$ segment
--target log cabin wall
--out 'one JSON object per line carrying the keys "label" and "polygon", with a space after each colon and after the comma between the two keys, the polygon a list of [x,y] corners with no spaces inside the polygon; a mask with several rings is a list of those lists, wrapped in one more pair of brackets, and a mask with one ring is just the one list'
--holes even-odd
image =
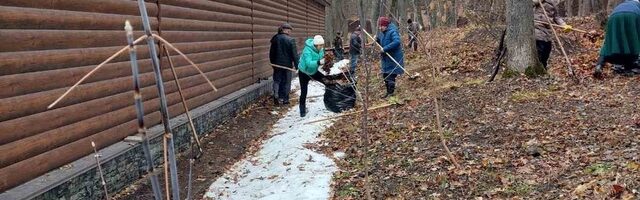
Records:
{"label": "log cabin wall", "polygon": [[[0,89],[0,158],[0,193],[92,153],[90,142],[95,141],[101,149],[137,133],[130,64],[127,53],[118,56],[81,85],[54,108],[48,110],[47,106],[90,70],[127,43],[123,29],[125,20],[131,20],[137,37],[142,35],[142,26],[136,1],[126,0],[1,0],[0,5]],[[171,56],[188,105],[193,109],[271,76],[272,70],[268,63],[269,42],[280,24],[288,21],[294,27],[293,34],[301,51],[306,38],[324,34],[326,0],[160,0],[147,2],[153,30],[172,43],[196,63],[220,91],[214,93],[196,70],[174,52]],[[138,45],[141,87],[147,128],[160,124],[159,102],[147,45]],[[162,66],[170,115],[173,117],[184,113],[167,59],[162,57]]]}

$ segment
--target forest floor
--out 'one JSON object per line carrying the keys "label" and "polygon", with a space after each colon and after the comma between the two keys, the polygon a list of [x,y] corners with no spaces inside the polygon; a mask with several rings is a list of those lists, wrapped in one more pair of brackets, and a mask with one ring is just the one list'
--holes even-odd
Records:
{"label": "forest floor", "polygon": [[[340,119],[321,136],[326,140],[314,147],[330,156],[335,152],[346,152],[346,157],[335,160],[340,170],[334,176],[334,199],[365,199],[367,191],[376,199],[591,199],[640,199],[640,110],[637,101],[640,94],[640,77],[615,76],[608,69],[604,79],[593,79],[591,75],[603,33],[594,38],[577,33],[563,33],[568,51],[581,82],[576,84],[568,77],[566,64],[556,45],[551,62],[549,75],[534,79],[523,77],[510,78],[500,77],[492,83],[485,83],[492,71],[491,64],[499,33],[485,34],[482,28],[451,29],[423,33],[423,38],[428,38],[429,58],[424,52],[408,53],[405,60],[410,73],[420,72],[423,76],[412,81],[406,76],[399,79],[397,98],[382,100],[383,89],[379,75],[372,75],[371,92],[372,106],[393,102],[402,104],[373,111],[368,116],[367,136],[361,130],[362,115],[353,115]],[[434,96],[438,98],[443,128],[443,136],[461,168],[455,168],[440,142],[436,124]],[[592,19],[573,19],[574,27],[590,30],[596,29]],[[432,66],[439,66],[440,74],[434,82],[431,77]],[[359,89],[363,91],[364,75],[360,75]]]}

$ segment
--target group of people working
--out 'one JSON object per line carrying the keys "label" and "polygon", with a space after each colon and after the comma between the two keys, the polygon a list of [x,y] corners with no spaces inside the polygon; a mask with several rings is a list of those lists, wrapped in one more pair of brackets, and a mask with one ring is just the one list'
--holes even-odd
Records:
{"label": "group of people working", "polygon": [[[307,113],[306,103],[309,81],[316,81],[323,84],[323,75],[318,71],[325,63],[325,40],[321,35],[317,35],[305,41],[301,55],[298,55],[295,39],[290,36],[294,28],[289,24],[284,24],[279,27],[277,34],[272,37],[269,58],[274,70],[273,75],[273,100],[276,105],[286,105],[290,104],[289,97],[293,75],[293,71],[297,71],[300,84],[301,95],[299,101],[300,116],[305,117]],[[386,88],[386,92],[383,98],[391,97],[395,91],[397,76],[404,73],[404,57],[402,47],[402,42],[396,26],[386,17],[380,17],[378,24],[379,31],[374,41],[381,46],[380,52],[381,58],[381,74],[384,79]],[[358,60],[363,50],[363,40],[360,27],[352,33],[349,44],[350,46],[349,52],[350,56],[350,74],[355,74],[357,69]],[[343,58],[344,51],[342,47],[342,40],[339,34],[334,43],[340,47],[335,53],[339,61]]]}
{"label": "group of people working", "polygon": [[[600,51],[599,58],[594,71],[594,76],[598,77],[602,75],[603,66],[607,63],[613,64],[613,71],[617,73],[627,75],[640,74],[640,64],[639,60],[640,50],[640,0],[625,0],[614,8],[608,19],[605,31],[605,41]],[[552,33],[552,25],[546,23],[548,20],[562,27],[568,32],[574,29],[565,23],[558,15],[557,0],[533,0],[534,4],[535,34],[539,60],[546,69],[548,65],[548,61],[551,53],[553,37]]]}
{"label": "group of people working", "polygon": [[[318,35],[305,41],[301,56],[298,55],[295,39],[290,36],[293,27],[287,23],[279,27],[278,32],[271,40],[270,57],[271,63],[274,67],[273,78],[273,96],[275,104],[288,105],[293,71],[297,70],[300,83],[301,94],[299,102],[300,114],[303,118],[307,114],[306,103],[307,90],[310,81],[316,81],[323,84],[323,75],[317,71],[324,64],[325,44],[324,38]],[[607,24],[604,44],[601,49],[594,75],[600,76],[605,63],[614,64],[613,71],[623,74],[640,74],[640,0],[625,0],[614,9],[609,18]],[[402,41],[396,24],[386,17],[379,17],[378,22],[378,32],[374,40],[380,46],[381,74],[385,83],[386,92],[383,98],[393,96],[395,92],[397,77],[404,73],[404,55]],[[568,32],[574,29],[558,16],[557,0],[532,0],[534,4],[535,36],[538,58],[542,65],[547,68],[553,45],[552,25],[545,22],[549,21],[562,27]],[[359,26],[350,36],[349,48],[350,62],[350,74],[356,73],[359,58],[363,50],[363,38],[362,31]],[[417,52],[417,33],[420,25],[410,19],[408,20],[409,48]],[[334,52],[338,60],[344,59],[344,52],[341,35],[339,32],[334,40]]]}

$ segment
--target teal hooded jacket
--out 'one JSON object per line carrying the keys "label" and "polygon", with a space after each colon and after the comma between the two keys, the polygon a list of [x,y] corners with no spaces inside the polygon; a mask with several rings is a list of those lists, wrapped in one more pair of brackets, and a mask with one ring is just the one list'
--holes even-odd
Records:
{"label": "teal hooded jacket", "polygon": [[321,60],[324,56],[324,49],[319,51],[316,48],[313,43],[313,39],[307,39],[305,43],[304,48],[300,57],[300,60],[298,65],[298,69],[302,72],[308,75],[314,75],[317,71],[318,73],[318,66],[319,68],[318,61]]}

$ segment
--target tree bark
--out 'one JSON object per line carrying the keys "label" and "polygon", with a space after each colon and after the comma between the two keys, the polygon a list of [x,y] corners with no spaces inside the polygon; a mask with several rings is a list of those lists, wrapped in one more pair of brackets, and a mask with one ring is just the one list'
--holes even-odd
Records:
{"label": "tree bark", "polygon": [[579,7],[578,16],[587,16],[591,14],[593,9],[593,1],[595,0],[581,0],[580,3]]}
{"label": "tree bark", "polygon": [[374,3],[371,15],[371,20],[372,26],[374,33],[377,33],[378,22],[377,21],[380,16],[382,16],[385,11],[383,3],[387,3],[386,2],[385,0],[374,0],[373,3]]}
{"label": "tree bark", "polygon": [[418,0],[412,0],[412,6],[414,6],[414,10],[415,16],[413,19],[413,20],[418,22],[420,26],[420,27],[425,28],[425,26],[423,18],[423,12],[421,4],[422,1]]}
{"label": "tree bark", "polygon": [[506,0],[506,11],[507,31],[506,35],[507,51],[507,63],[509,70],[534,76],[539,74],[539,69],[543,68],[537,58],[536,45],[534,39],[533,6],[533,2],[529,0]]}

